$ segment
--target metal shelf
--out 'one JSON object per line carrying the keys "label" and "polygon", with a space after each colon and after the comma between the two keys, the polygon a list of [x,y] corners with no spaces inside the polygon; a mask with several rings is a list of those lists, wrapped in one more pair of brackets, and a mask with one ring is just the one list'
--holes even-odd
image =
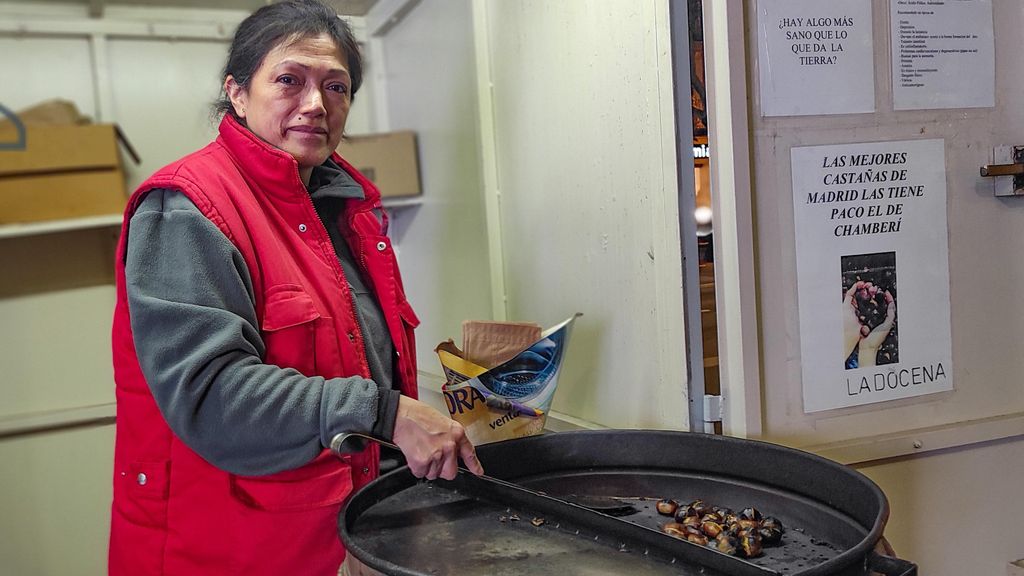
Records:
{"label": "metal shelf", "polygon": [[[53,220],[29,223],[22,223],[0,224],[0,240],[4,239],[88,229],[111,227],[119,227],[122,223],[123,214],[111,214],[105,215]],[[414,197],[392,198],[383,199],[382,203],[385,208],[394,209],[418,206],[423,204],[422,196]]]}
{"label": "metal shelf", "polygon": [[413,196],[409,197],[387,198],[382,198],[382,207],[391,209],[418,206],[423,204],[423,196]]}
{"label": "metal shelf", "polygon": [[123,216],[118,214],[105,215],[45,221],[32,223],[17,223],[0,225],[0,239],[4,239],[87,229],[110,227],[119,227],[122,223]]}
{"label": "metal shelf", "polygon": [[59,409],[27,414],[18,414],[0,417],[0,439],[57,430],[87,426],[100,426],[113,424],[116,413],[116,406],[114,402],[102,404]]}

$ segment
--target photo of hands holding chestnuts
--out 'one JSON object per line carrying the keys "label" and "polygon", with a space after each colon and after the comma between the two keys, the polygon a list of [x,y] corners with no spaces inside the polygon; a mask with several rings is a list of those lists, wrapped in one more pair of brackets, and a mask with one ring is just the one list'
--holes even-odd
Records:
{"label": "photo of hands holding chestnuts", "polygon": [[860,368],[899,362],[896,322],[896,252],[886,252],[842,257],[843,298],[842,307],[844,342],[843,352],[846,369]]}

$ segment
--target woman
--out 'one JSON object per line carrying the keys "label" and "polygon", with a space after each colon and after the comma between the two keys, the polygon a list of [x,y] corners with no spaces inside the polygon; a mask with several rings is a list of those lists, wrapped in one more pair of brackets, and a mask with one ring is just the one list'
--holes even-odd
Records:
{"label": "woman", "polygon": [[347,25],[318,0],[298,0],[262,7],[237,29],[225,70],[219,136],[212,144],[155,173],[129,199],[117,260],[117,294],[113,341],[118,406],[110,558],[111,574],[336,574],[345,554],[336,535],[337,516],[343,499],[376,476],[380,459],[376,446],[340,457],[326,449],[338,434],[357,431],[391,440],[400,447],[415,475],[430,478],[454,478],[460,455],[473,473],[483,473],[461,426],[417,400],[414,329],[418,322],[407,301],[380,209],[379,191],[333,151],[341,140],[351,100],[362,82],[359,49]]}

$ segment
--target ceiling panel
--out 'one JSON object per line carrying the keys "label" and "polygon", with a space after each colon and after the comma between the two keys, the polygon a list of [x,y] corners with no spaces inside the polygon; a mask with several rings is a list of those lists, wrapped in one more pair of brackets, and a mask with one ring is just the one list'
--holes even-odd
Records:
{"label": "ceiling panel", "polygon": [[[76,4],[89,5],[93,4],[127,6],[143,6],[167,8],[212,8],[224,10],[238,10],[253,11],[266,4],[271,3],[264,0],[216,0],[212,2],[208,0],[80,0],[69,2],[65,0],[35,0],[40,3],[53,4]],[[357,16],[364,16],[378,0],[325,0],[328,4],[332,6],[342,15]]]}

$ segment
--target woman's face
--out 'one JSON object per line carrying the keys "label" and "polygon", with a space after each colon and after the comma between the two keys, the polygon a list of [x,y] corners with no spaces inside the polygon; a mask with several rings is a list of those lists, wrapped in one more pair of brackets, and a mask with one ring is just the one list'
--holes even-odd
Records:
{"label": "woman's face", "polygon": [[237,114],[253,133],[270,144],[292,155],[297,161],[305,180],[313,167],[323,163],[340,143],[351,102],[351,81],[343,53],[326,34],[276,46],[270,50],[252,77],[248,87],[243,88],[229,75],[225,82],[225,90]]}

